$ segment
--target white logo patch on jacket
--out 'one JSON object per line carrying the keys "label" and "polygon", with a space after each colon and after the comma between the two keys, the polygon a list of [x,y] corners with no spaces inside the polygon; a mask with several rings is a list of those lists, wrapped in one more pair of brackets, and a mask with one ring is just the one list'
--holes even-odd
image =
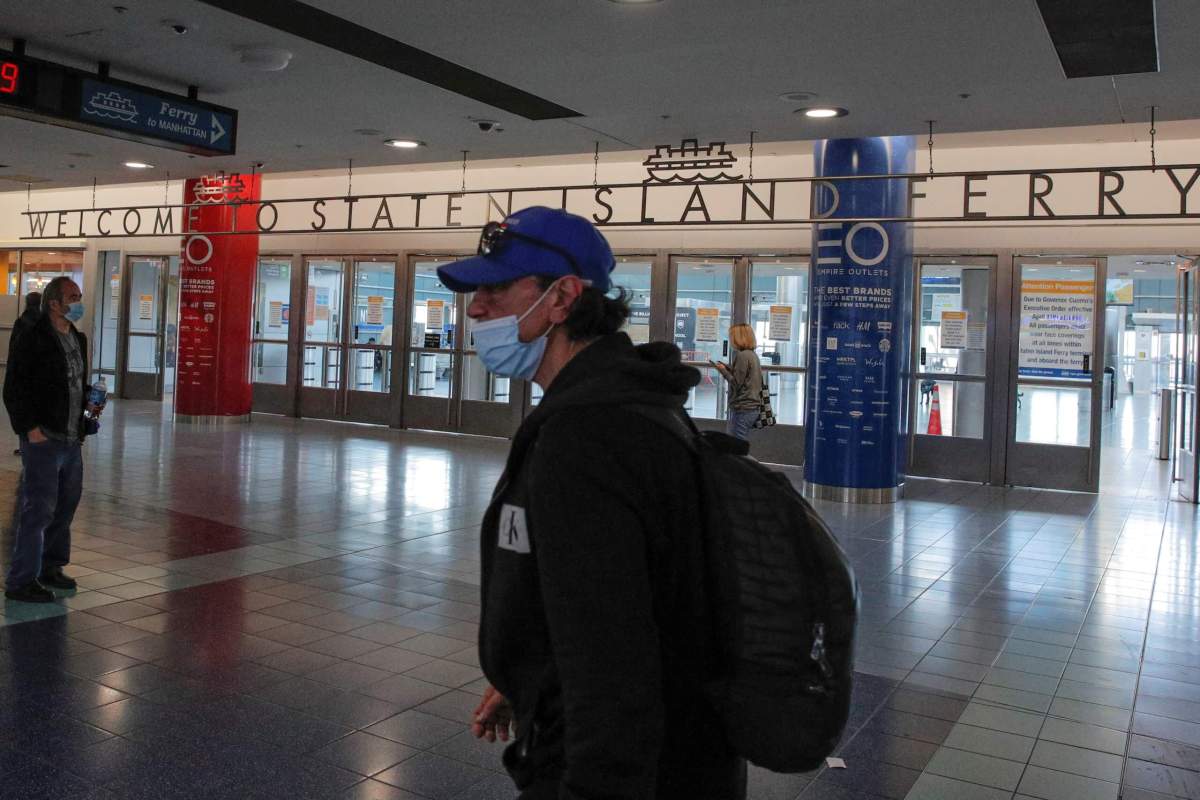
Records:
{"label": "white logo patch on jacket", "polygon": [[527,554],[531,552],[525,512],[523,508],[503,503],[501,510],[499,520],[498,544],[500,548],[518,553]]}

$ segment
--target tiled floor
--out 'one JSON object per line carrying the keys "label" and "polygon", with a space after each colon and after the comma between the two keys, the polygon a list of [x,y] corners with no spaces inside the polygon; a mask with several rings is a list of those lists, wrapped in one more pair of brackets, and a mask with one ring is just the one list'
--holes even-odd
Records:
{"label": "tiled floor", "polygon": [[[502,464],[506,443],[269,418],[223,432],[194,432],[169,425],[156,404],[124,403],[114,407],[102,436],[87,445],[86,495],[74,530],[78,593],[49,608],[7,604],[0,611],[0,798],[509,798],[514,794],[498,763],[499,747],[474,742],[463,725],[482,685],[474,650],[478,573],[475,526]],[[864,596],[853,718],[840,751],[848,767],[789,777],[751,770],[754,800],[958,800],[1023,797],[1059,800],[1128,799],[1200,798],[1200,552],[1194,507],[1168,502],[1164,467],[1150,457],[1148,400],[1125,400],[1106,436],[1103,492],[1097,497],[913,480],[906,501],[887,507],[820,506],[854,559]],[[0,490],[9,498],[17,480],[17,458],[0,456]]]}

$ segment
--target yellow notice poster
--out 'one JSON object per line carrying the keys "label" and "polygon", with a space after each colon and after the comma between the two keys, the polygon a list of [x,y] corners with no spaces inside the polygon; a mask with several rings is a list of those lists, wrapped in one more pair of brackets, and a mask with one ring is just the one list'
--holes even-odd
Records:
{"label": "yellow notice poster", "polygon": [[787,341],[791,339],[793,307],[789,305],[771,305],[769,309],[769,329],[768,338],[777,341]]}
{"label": "yellow notice poster", "polygon": [[695,341],[700,342],[717,342],[719,337],[719,308],[696,308],[697,313]]}
{"label": "yellow notice poster", "polygon": [[426,308],[426,330],[441,332],[444,327],[444,309],[445,301],[441,300],[428,300]]}
{"label": "yellow notice poster", "polygon": [[383,308],[384,298],[381,296],[368,296],[367,301],[366,322],[369,324],[381,324],[383,317]]}
{"label": "yellow notice poster", "polygon": [[943,349],[964,349],[967,345],[968,312],[963,311],[942,310],[941,314],[940,329],[940,344]]}

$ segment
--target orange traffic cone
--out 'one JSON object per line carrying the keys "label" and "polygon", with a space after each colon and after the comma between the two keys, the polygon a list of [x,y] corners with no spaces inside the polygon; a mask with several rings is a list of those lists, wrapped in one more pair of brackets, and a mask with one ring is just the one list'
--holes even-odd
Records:
{"label": "orange traffic cone", "polygon": [[942,427],[940,413],[940,408],[939,389],[937,384],[935,383],[931,391],[931,407],[927,430],[927,434],[934,435],[942,435]]}

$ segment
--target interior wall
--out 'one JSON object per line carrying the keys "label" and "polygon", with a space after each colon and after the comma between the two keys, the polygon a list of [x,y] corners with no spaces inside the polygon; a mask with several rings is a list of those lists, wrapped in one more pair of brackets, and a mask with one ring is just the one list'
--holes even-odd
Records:
{"label": "interior wall", "polygon": [[[1194,252],[1200,243],[1194,222],[1126,221],[1114,219],[1091,222],[965,223],[915,223],[914,247],[919,251],[954,250],[966,253],[1012,249],[1025,252],[1058,251],[1104,254],[1110,251],[1169,249]],[[130,206],[181,202],[181,182],[175,179],[167,186],[158,182],[104,186],[90,187],[0,193],[0,247],[82,247],[85,251],[84,298],[96,297],[96,254],[103,249],[132,254],[176,254],[180,244],[179,236],[132,238],[119,236],[50,242],[21,241],[28,231],[24,210]],[[941,172],[1137,165],[1148,162],[1148,145],[1135,142],[998,147],[948,147],[934,151],[936,168]],[[810,225],[767,225],[757,226],[646,228],[609,228],[604,231],[616,249],[631,251],[714,249],[740,251],[809,250],[811,237]],[[475,246],[477,226],[451,231],[325,233],[263,236],[263,251],[318,253],[470,250]],[[592,154],[581,154],[576,160],[544,159],[555,163],[480,162],[467,168],[467,188],[499,188],[525,186],[592,185]],[[452,192],[462,187],[463,177],[459,163],[413,167],[377,168],[354,172],[353,194]],[[264,199],[345,195],[349,187],[346,173],[329,171],[321,173],[266,175],[263,180]],[[600,183],[640,183],[645,175],[643,151],[603,155],[598,170]],[[755,175],[763,178],[811,175],[812,156],[771,156],[769,143],[760,145],[754,164]],[[987,196],[971,200],[975,209],[1003,209],[1027,205],[1028,180],[994,179],[986,184]],[[1159,205],[1178,194],[1163,170],[1130,181],[1121,196],[1132,207],[1152,200]],[[1086,184],[1065,178],[1057,180],[1053,201],[1059,212],[1096,209],[1097,189],[1092,175]],[[930,198],[916,201],[921,214],[958,214],[962,206],[962,179],[941,178],[953,187],[924,186]],[[654,192],[646,213],[661,219],[678,217],[691,187],[678,194]],[[1189,162],[1200,140],[1171,140],[1158,143],[1159,163]],[[601,211],[588,191],[572,194],[568,209],[585,215]],[[745,147],[733,144],[740,170],[747,167]],[[557,192],[528,199],[556,204]],[[929,163],[921,152],[917,169],[921,172]],[[84,323],[90,331],[93,304]]]}

